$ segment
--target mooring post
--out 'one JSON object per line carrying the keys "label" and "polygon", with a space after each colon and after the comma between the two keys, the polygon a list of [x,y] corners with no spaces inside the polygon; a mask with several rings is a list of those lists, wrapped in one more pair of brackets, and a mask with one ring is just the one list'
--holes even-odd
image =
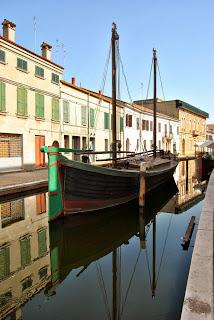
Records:
{"label": "mooring post", "polygon": [[189,178],[188,169],[188,157],[186,157],[186,191],[187,193],[189,188],[188,187],[188,176]]}
{"label": "mooring post", "polygon": [[144,207],[145,203],[146,186],[144,173],[146,169],[146,163],[141,163],[140,168],[140,182],[139,199],[139,205],[140,207]]}
{"label": "mooring post", "polygon": [[48,147],[48,181],[49,203],[49,208],[48,213],[49,221],[56,219],[59,216],[63,214],[63,204],[62,189],[60,180],[59,161],[59,149],[53,146],[49,146],[51,147]]}
{"label": "mooring post", "polygon": [[141,207],[139,209],[139,224],[140,240],[140,244],[142,249],[145,249],[146,247],[146,241],[145,224],[144,209],[145,208]]}

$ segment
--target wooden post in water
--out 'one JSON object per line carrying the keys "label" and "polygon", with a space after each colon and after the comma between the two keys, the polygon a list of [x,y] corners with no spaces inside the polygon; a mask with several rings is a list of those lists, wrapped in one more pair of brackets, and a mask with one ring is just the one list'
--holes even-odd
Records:
{"label": "wooden post in water", "polygon": [[55,219],[58,217],[63,214],[63,204],[62,189],[60,180],[59,163],[58,159],[59,157],[59,148],[58,148],[54,146],[45,147],[45,146],[40,149],[43,152],[47,152],[48,156],[48,186],[49,198],[48,219],[50,221]]}
{"label": "wooden post in water", "polygon": [[146,168],[146,164],[147,163],[143,162],[140,165],[140,182],[139,199],[139,205],[140,207],[144,207],[145,203],[146,186],[145,177],[143,173],[144,171],[145,173]]}
{"label": "wooden post in water", "polygon": [[186,193],[187,193],[189,188],[188,187],[188,179],[189,175],[188,170],[188,158],[187,156],[185,162],[186,160]]}

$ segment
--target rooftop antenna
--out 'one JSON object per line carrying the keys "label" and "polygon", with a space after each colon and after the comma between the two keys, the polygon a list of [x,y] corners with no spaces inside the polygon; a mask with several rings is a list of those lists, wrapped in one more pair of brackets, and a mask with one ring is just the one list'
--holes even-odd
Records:
{"label": "rooftop antenna", "polygon": [[34,52],[36,52],[36,27],[37,25],[36,20],[36,16],[33,16],[33,22],[34,36]]}

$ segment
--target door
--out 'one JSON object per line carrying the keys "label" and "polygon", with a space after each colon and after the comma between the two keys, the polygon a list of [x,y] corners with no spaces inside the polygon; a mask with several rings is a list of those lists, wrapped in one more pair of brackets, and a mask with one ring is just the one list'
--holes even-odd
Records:
{"label": "door", "polygon": [[[80,137],[78,136],[72,136],[72,148],[75,149],[80,149]],[[73,153],[73,160],[80,161],[80,155]]]}
{"label": "door", "polygon": [[36,167],[44,167],[45,165],[45,155],[44,153],[40,151],[40,147],[45,145],[45,137],[43,136],[38,136],[40,135],[36,136],[35,137],[35,153]]}

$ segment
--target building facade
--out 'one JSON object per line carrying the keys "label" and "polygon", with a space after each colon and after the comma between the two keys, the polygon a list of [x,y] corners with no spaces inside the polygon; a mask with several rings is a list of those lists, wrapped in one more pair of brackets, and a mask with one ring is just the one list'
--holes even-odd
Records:
{"label": "building facade", "polygon": [[63,68],[57,65],[51,61],[51,46],[46,43],[41,44],[41,56],[22,47],[15,42],[15,24],[5,19],[2,24],[3,26],[3,36],[0,36],[0,170],[21,169],[19,168],[29,169],[37,167],[41,167],[45,165],[44,155],[40,151],[40,146],[45,144],[52,145],[53,140],[59,140],[60,126],[59,110],[60,92],[60,82]]}
{"label": "building facade", "polygon": [[[157,112],[167,115],[176,119],[179,121],[179,141],[178,152],[180,156],[186,156],[184,155],[192,156],[196,154],[199,150],[197,144],[199,142],[204,142],[206,139],[206,120],[209,116],[209,114],[183,101],[179,100],[173,100],[167,101],[157,100]],[[144,106],[152,110],[153,108],[153,100],[145,100],[141,101],[136,101],[137,104],[144,104]]]}

